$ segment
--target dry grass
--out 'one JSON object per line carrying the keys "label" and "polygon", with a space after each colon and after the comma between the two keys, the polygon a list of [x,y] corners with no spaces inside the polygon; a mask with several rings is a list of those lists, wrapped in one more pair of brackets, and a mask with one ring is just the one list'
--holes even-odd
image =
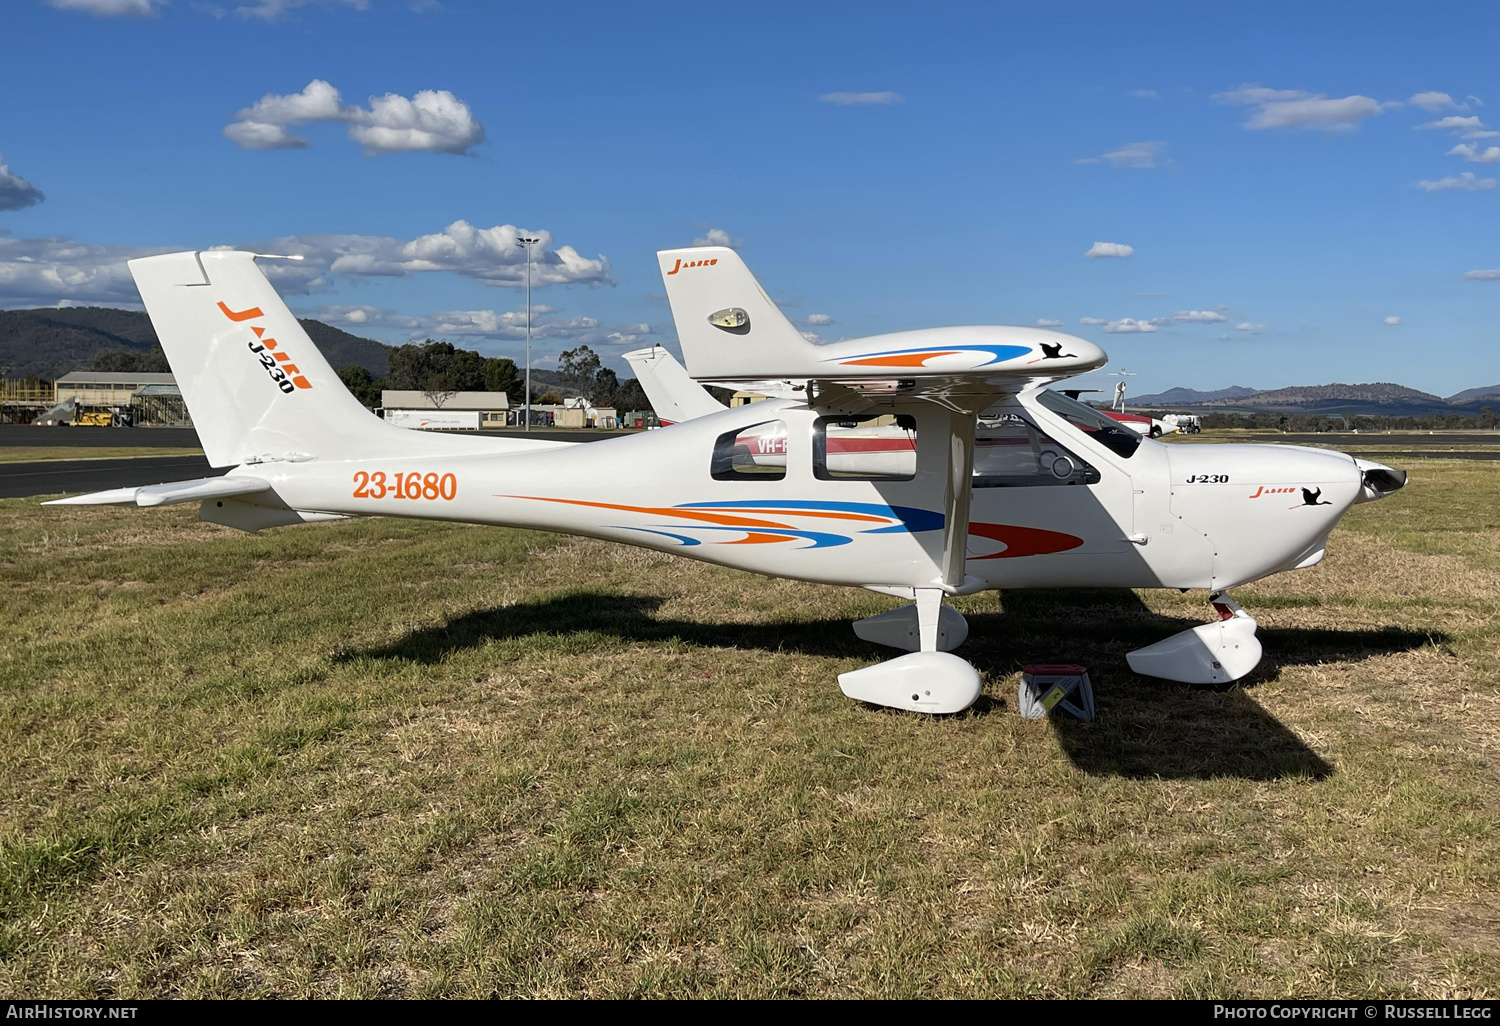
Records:
{"label": "dry grass", "polygon": [[[1406,493],[1351,513],[1323,565],[1239,591],[1261,623],[1267,659],[1241,687],[1216,692],[1134,677],[1123,653],[1207,616],[1203,596],[1160,592],[1011,593],[960,600],[974,632],[963,652],[986,676],[986,696],[967,715],[938,719],[868,709],[839,695],[835,674],[886,656],[854,638],[847,621],[891,604],[868,593],[769,580],[637,550],[513,531],[377,520],[285,529],[252,538],[193,521],[190,510],[39,509],[33,499],[0,502],[6,641],[0,661],[0,991],[33,996],[942,995],[1497,995],[1500,984],[1495,748],[1500,742],[1500,646],[1496,632],[1500,474],[1483,465],[1423,461]],[[1013,711],[1020,665],[1060,657],[1089,663],[1101,714],[1094,723],[1022,721]]]}

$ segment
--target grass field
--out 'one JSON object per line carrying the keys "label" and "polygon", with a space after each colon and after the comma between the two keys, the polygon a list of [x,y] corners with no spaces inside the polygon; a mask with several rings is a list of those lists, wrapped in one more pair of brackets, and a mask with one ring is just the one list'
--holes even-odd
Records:
{"label": "grass field", "polygon": [[[835,675],[890,655],[855,639],[847,623],[894,603],[868,593],[775,581],[636,550],[517,531],[380,520],[283,529],[252,537],[196,522],[192,509],[39,508],[34,500],[0,501],[5,639],[0,676],[0,992],[14,996],[458,996],[567,995],[1062,996],[1500,996],[1500,865],[1495,760],[1500,734],[1500,472],[1485,464],[1421,460],[1406,491],[1350,513],[1322,565],[1236,591],[1261,624],[1266,660],[1240,687],[1216,691],[1134,677],[1123,653],[1209,617],[1202,592],[1013,592],[958,600],[973,628],[963,652],[985,675],[985,697],[966,715],[932,718],[872,709],[843,699]],[[1100,711],[1096,722],[1028,722],[1015,715],[1016,676],[1024,662],[1061,659],[1089,664]]]}

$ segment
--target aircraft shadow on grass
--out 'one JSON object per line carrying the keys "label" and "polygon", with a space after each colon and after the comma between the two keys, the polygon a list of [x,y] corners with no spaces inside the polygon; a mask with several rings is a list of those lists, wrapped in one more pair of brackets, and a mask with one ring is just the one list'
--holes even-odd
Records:
{"label": "aircraft shadow on grass", "polygon": [[[1398,629],[1260,628],[1266,654],[1257,670],[1227,686],[1184,685],[1139,676],[1128,670],[1124,654],[1203,621],[1154,614],[1133,591],[1127,589],[1011,591],[1003,594],[1004,612],[967,613],[971,631],[962,653],[990,680],[1006,677],[1030,662],[1076,661],[1089,667],[1099,718],[1085,723],[1060,714],[1051,721],[1066,754],[1085,773],[1130,777],[1279,779],[1289,777],[1325,778],[1333,768],[1255,701],[1246,690],[1277,676],[1282,667],[1363,659],[1447,641],[1445,634]],[[595,635],[618,642],[656,643],[674,641],[700,647],[794,652],[830,658],[879,660],[890,652],[855,638],[846,618],[834,618],[749,624],[713,623],[657,618],[661,597],[575,591],[546,600],[473,611],[441,624],[417,629],[383,647],[344,650],[335,657],[339,662],[374,659],[436,664],[453,653],[504,640]],[[1013,708],[1013,695],[983,696],[965,715],[982,715]]]}

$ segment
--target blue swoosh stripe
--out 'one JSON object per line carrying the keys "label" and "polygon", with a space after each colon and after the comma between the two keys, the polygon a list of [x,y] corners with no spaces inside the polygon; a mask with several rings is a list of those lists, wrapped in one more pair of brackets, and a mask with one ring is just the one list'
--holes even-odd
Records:
{"label": "blue swoosh stripe", "polygon": [[758,509],[770,512],[779,509],[793,511],[800,509],[856,513],[890,517],[900,520],[900,524],[865,530],[858,533],[898,533],[906,530],[914,533],[942,529],[946,520],[943,513],[917,508],[866,503],[807,500],[753,501],[719,501],[678,504],[677,508],[725,508]]}

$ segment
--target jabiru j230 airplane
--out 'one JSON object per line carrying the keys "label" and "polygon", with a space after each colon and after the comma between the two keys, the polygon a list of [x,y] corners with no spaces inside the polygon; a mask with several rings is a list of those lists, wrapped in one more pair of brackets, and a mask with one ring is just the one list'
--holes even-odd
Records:
{"label": "jabiru j230 airplane", "polygon": [[1226,682],[1248,673],[1261,657],[1253,620],[1224,593],[1232,586],[1320,561],[1332,526],[1354,503],[1383,497],[1406,483],[1402,472],[1325,450],[1249,445],[1162,446],[1045,386],[1105,364],[1106,354],[1086,340],[1033,328],[990,326],[936,328],[815,345],[802,338],[729,248],[694,248],[657,254],[689,375],[698,381],[785,382],[784,397],[732,409],[703,409],[671,428],[584,444],[418,432],[385,424],[353,399],[246,251],[183,252],[130,261],[130,268],[212,466],[230,468],[222,477],[92,493],[55,503],[160,505],[197,500],[202,519],[248,531],[355,516],[399,516],[542,529],[646,547],[768,575],[870,589],[910,603],[853,625],[860,637],[909,653],[839,677],[850,698],[906,710],[949,714],[967,708],[981,692],[977,671],[952,651],[967,638],[967,623],[944,599],[998,587],[1206,588],[1220,618],[1128,655],[1139,673],[1187,682]]}

